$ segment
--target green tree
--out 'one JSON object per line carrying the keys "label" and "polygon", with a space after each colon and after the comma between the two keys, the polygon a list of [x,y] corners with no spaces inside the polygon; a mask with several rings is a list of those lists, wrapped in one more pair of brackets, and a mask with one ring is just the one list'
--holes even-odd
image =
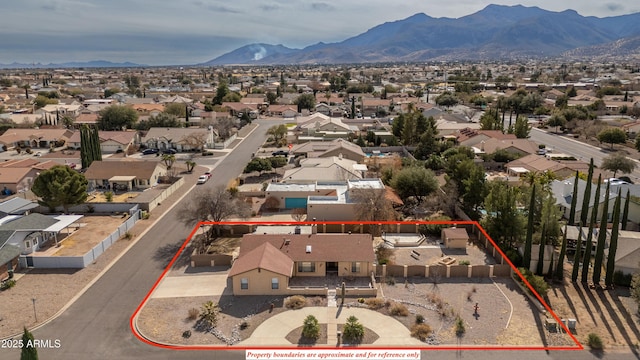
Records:
{"label": "green tree", "polygon": [[76,205],[84,203],[87,198],[87,186],[88,182],[84,175],[64,165],[57,165],[40,173],[35,179],[32,188],[33,193],[40,198],[39,203],[43,206],[45,206],[52,210],[59,206],[63,207],[65,213],[67,213],[70,206]]}
{"label": "green tree", "polygon": [[524,251],[523,258],[523,266],[528,269],[530,269],[532,244],[534,225],[535,202],[536,184],[534,183],[532,187],[531,195],[527,220],[527,229],[526,234]]}
{"label": "green tree", "polygon": [[592,209],[591,219],[589,223],[589,232],[587,236],[587,240],[585,248],[585,253],[583,257],[582,270],[581,279],[582,277],[582,282],[586,283],[588,280],[588,273],[590,266],[593,245],[592,241],[593,233],[593,229],[597,222],[598,208],[599,205],[598,200],[600,198],[601,180],[601,176],[599,176],[595,194],[596,198],[595,197],[594,205]]}
{"label": "green tree", "polygon": [[277,94],[273,92],[270,90],[268,90],[266,94],[266,98],[268,103],[271,105],[276,104],[277,102]]}
{"label": "green tree", "polygon": [[184,103],[169,103],[165,105],[163,113],[167,114],[182,118],[186,117],[186,108]]}
{"label": "green tree", "polygon": [[612,150],[614,144],[620,144],[625,143],[627,138],[626,133],[622,129],[616,128],[610,128],[600,131],[597,135],[597,139],[602,143],[606,143],[610,144]]}
{"label": "green tree", "polygon": [[112,105],[99,112],[98,126],[101,130],[116,131],[121,131],[126,128],[132,128],[138,119],[138,114],[133,108],[126,106]]}
{"label": "green tree", "polygon": [[636,164],[634,160],[628,158],[621,153],[616,153],[610,155],[606,157],[602,160],[601,169],[608,170],[613,172],[613,176],[614,178],[619,171],[624,174],[628,174],[633,172],[636,168]]}
{"label": "green tree", "polygon": [[515,134],[517,138],[528,138],[531,130],[531,126],[529,125],[527,117],[522,115],[517,118],[515,124],[514,134]]}
{"label": "green tree", "polygon": [[580,264],[581,262],[582,256],[582,233],[583,235],[582,228],[583,224],[584,223],[580,222],[579,227],[579,235],[577,240],[576,249],[573,259],[572,277],[572,282],[576,282],[578,277]]}
{"label": "green tree", "polygon": [[305,319],[303,323],[303,328],[302,332],[303,336],[309,339],[318,339],[320,332],[320,328],[319,323],[316,317],[312,315],[308,315]]}
{"label": "green tree", "polygon": [[58,100],[49,98],[45,96],[41,95],[38,95],[34,101],[35,109],[39,109],[47,105],[54,104],[58,104]]}
{"label": "green tree", "polygon": [[272,126],[267,130],[267,134],[273,137],[276,144],[280,144],[282,139],[286,137],[288,130],[286,125],[282,124],[280,125],[276,125]]}
{"label": "green tree", "polygon": [[484,227],[492,238],[497,241],[500,247],[504,250],[512,249],[515,243],[521,243],[522,230],[526,225],[526,220],[518,207],[520,195],[518,188],[510,186],[504,181],[491,181],[487,183],[488,189],[488,194],[484,202],[487,215],[482,222]]}
{"label": "green tree", "polygon": [[490,109],[481,116],[479,121],[481,130],[500,130],[502,131],[504,127],[503,122],[499,117],[498,109]]}
{"label": "green tree", "polygon": [[554,114],[548,119],[546,123],[548,126],[555,127],[555,133],[558,133],[558,129],[559,127],[563,127],[566,123],[567,121],[565,117],[561,114]]}
{"label": "green tree", "polygon": [[349,316],[346,322],[343,327],[343,336],[346,342],[360,342],[364,335],[364,326],[359,323],[358,319],[354,316]]}
{"label": "green tree", "polygon": [[22,337],[22,344],[21,355],[20,360],[38,360],[38,354],[35,345],[34,337],[30,331],[29,332],[25,326],[24,331]]}
{"label": "green tree", "polygon": [[612,223],[612,229],[609,247],[607,256],[607,260],[605,280],[605,284],[608,288],[613,285],[613,281],[615,269],[615,259],[616,255],[619,232],[620,213],[621,199],[621,191],[619,191],[616,200],[614,204],[614,209]]}
{"label": "green tree", "polygon": [[102,156],[98,132],[98,130],[94,127],[89,128],[85,123],[80,130],[81,142],[81,160],[82,168],[86,169],[90,166],[93,161],[102,161]]}
{"label": "green tree", "polygon": [[197,164],[193,161],[192,160],[188,160],[184,162],[187,168],[187,172],[191,173]]}
{"label": "green tree", "polygon": [[555,277],[561,281],[563,281],[564,275],[564,260],[566,255],[567,241],[567,225],[565,225],[565,229],[564,229],[562,241],[561,248],[558,260],[558,262],[556,265],[555,273]]}
{"label": "green tree", "polygon": [[450,92],[446,91],[437,97],[436,97],[435,101],[438,106],[451,107],[456,105],[459,103],[459,99],[454,95]]}
{"label": "green tree", "polygon": [[151,117],[145,121],[141,121],[137,122],[136,127],[137,130],[148,130],[153,127],[172,128],[182,127],[182,125],[176,116],[171,114],[165,113],[163,112]]}
{"label": "green tree", "polygon": [[221,105],[224,100],[223,100],[229,93],[229,89],[227,84],[225,81],[221,81],[217,87],[215,95],[213,99],[213,104],[216,105]]}
{"label": "green tree", "polygon": [[294,105],[295,103],[298,107],[299,112],[303,109],[307,109],[311,110],[315,108],[315,104],[316,100],[314,95],[312,94],[300,94],[294,101]]}
{"label": "green tree", "polygon": [[477,219],[479,216],[478,209],[482,204],[486,195],[485,176],[486,175],[483,167],[477,164],[471,167],[470,175],[462,181],[465,191],[462,196],[463,206],[469,215]]}
{"label": "green tree", "polygon": [[628,187],[625,200],[624,209],[622,215],[621,224],[622,222],[621,229],[626,231],[627,227],[629,211],[630,194],[630,190]]}
{"label": "green tree", "polygon": [[405,116],[404,114],[399,115],[393,119],[392,127],[392,131],[393,135],[399,138],[402,137],[402,132],[404,128]]}
{"label": "green tree", "polygon": [[541,276],[545,275],[544,274],[544,257],[546,248],[547,240],[546,224],[543,224],[540,236],[540,241],[538,255],[538,260],[537,264],[536,275]]}
{"label": "green tree", "polygon": [[403,200],[413,197],[420,203],[423,199],[426,196],[438,189],[438,183],[434,173],[430,170],[423,167],[412,166],[410,167],[406,167],[394,174],[391,182],[392,186]]}
{"label": "green tree", "polygon": [[578,193],[579,171],[576,171],[576,174],[574,180],[570,210],[568,222],[569,225],[574,225],[575,223],[575,214],[576,210]]}
{"label": "green tree", "polygon": [[247,164],[244,170],[244,173],[248,173],[252,172],[257,171],[261,173],[265,171],[269,171],[272,170],[272,166],[270,161],[267,159],[256,157],[255,157]]}
{"label": "green tree", "polygon": [[586,226],[587,222],[588,213],[590,206],[590,201],[591,191],[593,179],[594,165],[594,161],[591,157],[589,167],[583,199],[581,209],[581,215],[580,219],[581,223]]}
{"label": "green tree", "polygon": [[593,270],[593,275],[592,279],[594,284],[599,284],[601,279],[602,264],[603,264],[605,246],[607,234],[608,212],[608,208],[610,192],[610,183],[608,182],[606,187],[604,204],[603,205],[603,211],[601,217],[600,225],[600,229],[598,233],[598,237],[596,247],[596,251]]}

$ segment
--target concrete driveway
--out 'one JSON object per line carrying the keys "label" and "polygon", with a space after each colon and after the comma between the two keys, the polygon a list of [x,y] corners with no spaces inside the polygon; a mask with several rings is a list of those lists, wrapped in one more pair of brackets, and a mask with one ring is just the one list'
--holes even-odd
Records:
{"label": "concrete driveway", "polygon": [[[227,271],[214,274],[194,275],[166,276],[161,282],[152,294],[151,298],[165,298],[188,297],[213,296],[218,296],[224,293],[227,288]],[[227,290],[229,294],[232,292]]]}

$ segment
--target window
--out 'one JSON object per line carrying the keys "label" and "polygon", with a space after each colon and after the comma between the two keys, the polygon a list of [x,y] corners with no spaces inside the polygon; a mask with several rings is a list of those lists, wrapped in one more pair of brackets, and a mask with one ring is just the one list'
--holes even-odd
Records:
{"label": "window", "polygon": [[279,279],[277,278],[272,278],[271,283],[271,288],[274,289],[279,289]]}
{"label": "window", "polygon": [[360,271],[360,263],[358,262],[352,262],[351,268],[351,272],[354,273],[359,273]]}
{"label": "window", "polygon": [[315,263],[313,262],[302,262],[298,263],[298,272],[315,272]]}
{"label": "window", "polygon": [[28,248],[26,249],[31,248],[31,242],[29,241],[25,241],[25,247]]}
{"label": "window", "polygon": [[245,290],[248,289],[248,279],[246,278],[241,278],[241,289]]}

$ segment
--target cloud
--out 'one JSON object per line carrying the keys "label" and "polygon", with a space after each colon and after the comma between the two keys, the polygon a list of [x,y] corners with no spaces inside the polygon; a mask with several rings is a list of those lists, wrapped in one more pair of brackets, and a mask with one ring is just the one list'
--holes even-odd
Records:
{"label": "cloud", "polygon": [[264,11],[275,11],[281,9],[281,6],[277,4],[263,4],[259,5],[259,8]]}
{"label": "cloud", "polygon": [[236,9],[222,5],[216,4],[205,3],[202,1],[197,0],[199,1],[194,1],[193,4],[210,11],[218,13],[229,13],[238,14],[242,13],[242,12]]}
{"label": "cloud", "polygon": [[313,10],[318,11],[331,11],[335,10],[335,7],[327,3],[321,2],[317,2],[315,3],[311,3],[310,5]]}
{"label": "cloud", "polygon": [[41,5],[41,8],[46,11],[56,11],[58,8],[58,4],[55,2],[49,2],[49,3]]}
{"label": "cloud", "polygon": [[614,3],[609,3],[605,4],[605,6],[606,9],[612,12],[619,12],[624,10],[624,6],[622,4]]}

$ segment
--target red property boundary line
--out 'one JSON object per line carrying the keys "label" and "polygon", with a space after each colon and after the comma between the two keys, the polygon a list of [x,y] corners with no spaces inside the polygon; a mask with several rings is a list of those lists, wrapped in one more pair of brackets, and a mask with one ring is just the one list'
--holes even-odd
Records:
{"label": "red property boundary line", "polygon": [[[146,295],[130,318],[129,324],[132,332],[140,341],[156,347],[174,350],[239,350],[237,351],[289,349],[283,346],[265,347],[256,347],[210,346],[203,345],[197,346],[184,346],[159,343],[147,338],[137,331],[136,320],[140,312],[167,273],[172,267],[191,239],[202,226],[213,225],[331,225],[396,225],[400,224],[421,225],[431,224],[436,225],[474,225],[485,236],[531,292],[560,325],[562,329],[574,342],[576,346],[439,346],[415,348],[411,347],[359,347],[353,349],[362,350],[375,349],[405,350],[410,349],[430,351],[490,350],[519,351],[535,350],[556,351],[584,350],[584,348],[557,315],[518,270],[477,221],[347,221],[303,221],[299,222],[293,221],[271,221],[267,222],[245,221],[224,221],[222,222],[199,222],[194,228]],[[350,349],[344,348],[315,346],[311,349]],[[292,349],[301,349],[293,346]]]}

